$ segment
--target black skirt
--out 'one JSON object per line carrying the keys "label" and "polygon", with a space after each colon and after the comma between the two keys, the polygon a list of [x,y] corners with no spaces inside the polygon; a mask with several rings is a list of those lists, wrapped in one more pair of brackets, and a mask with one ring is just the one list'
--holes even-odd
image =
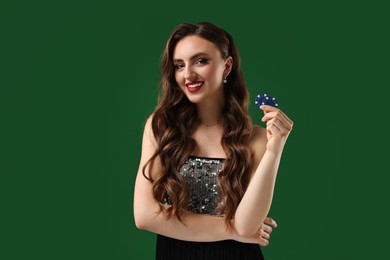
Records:
{"label": "black skirt", "polygon": [[227,240],[212,242],[198,242],[184,241],[175,239],[160,235],[157,235],[156,252],[156,260],[260,260],[264,259],[259,245],[255,244],[243,243],[233,240]]}

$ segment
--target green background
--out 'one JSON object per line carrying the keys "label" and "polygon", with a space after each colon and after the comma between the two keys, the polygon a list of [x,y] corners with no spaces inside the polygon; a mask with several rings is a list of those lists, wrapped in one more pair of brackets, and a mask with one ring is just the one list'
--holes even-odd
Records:
{"label": "green background", "polygon": [[243,71],[251,94],[251,114],[255,123],[260,124],[261,113],[254,108],[254,98],[261,91],[277,96],[281,107],[296,123],[284,151],[270,216],[280,225],[272,234],[270,246],[262,249],[267,259],[384,259],[389,233],[387,205],[389,179],[386,154],[388,125],[385,90],[389,87],[388,10],[380,1],[201,1],[145,1],[133,3],[129,1],[14,1],[0,6],[1,46],[0,110],[1,116],[1,230],[2,246],[0,258],[8,259],[154,259],[155,234],[135,229],[132,208],[133,186],[140,156],[143,124],[156,105],[159,76],[159,60],[169,34],[176,25],[182,22],[212,21],[232,34],[240,50]]}

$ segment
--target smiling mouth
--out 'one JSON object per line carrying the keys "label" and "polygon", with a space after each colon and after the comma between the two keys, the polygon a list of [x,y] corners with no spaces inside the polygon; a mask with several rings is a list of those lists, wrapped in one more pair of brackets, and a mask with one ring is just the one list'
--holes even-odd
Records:
{"label": "smiling mouth", "polygon": [[195,83],[187,83],[186,86],[189,92],[195,92],[199,90],[200,90],[204,83],[205,82],[197,82]]}

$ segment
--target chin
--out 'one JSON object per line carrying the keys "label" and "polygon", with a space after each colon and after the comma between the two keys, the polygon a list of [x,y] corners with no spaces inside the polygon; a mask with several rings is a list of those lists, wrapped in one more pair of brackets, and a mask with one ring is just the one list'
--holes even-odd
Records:
{"label": "chin", "polygon": [[191,103],[196,104],[200,103],[200,100],[196,98],[189,98],[187,95],[187,98]]}
{"label": "chin", "polygon": [[196,104],[201,102],[202,101],[202,97],[196,96],[195,96],[192,94],[184,93],[186,98],[192,103]]}

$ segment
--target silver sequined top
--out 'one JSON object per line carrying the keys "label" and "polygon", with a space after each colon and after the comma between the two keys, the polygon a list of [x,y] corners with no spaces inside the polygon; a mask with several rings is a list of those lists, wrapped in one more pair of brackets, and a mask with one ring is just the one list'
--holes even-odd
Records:
{"label": "silver sequined top", "polygon": [[[196,213],[217,216],[223,216],[223,214],[217,207],[220,196],[220,191],[217,185],[217,176],[222,170],[224,159],[220,158],[210,158],[190,156],[181,168],[180,172],[188,186],[189,197],[188,204],[188,210]],[[165,204],[171,204],[169,198],[165,199]]]}

